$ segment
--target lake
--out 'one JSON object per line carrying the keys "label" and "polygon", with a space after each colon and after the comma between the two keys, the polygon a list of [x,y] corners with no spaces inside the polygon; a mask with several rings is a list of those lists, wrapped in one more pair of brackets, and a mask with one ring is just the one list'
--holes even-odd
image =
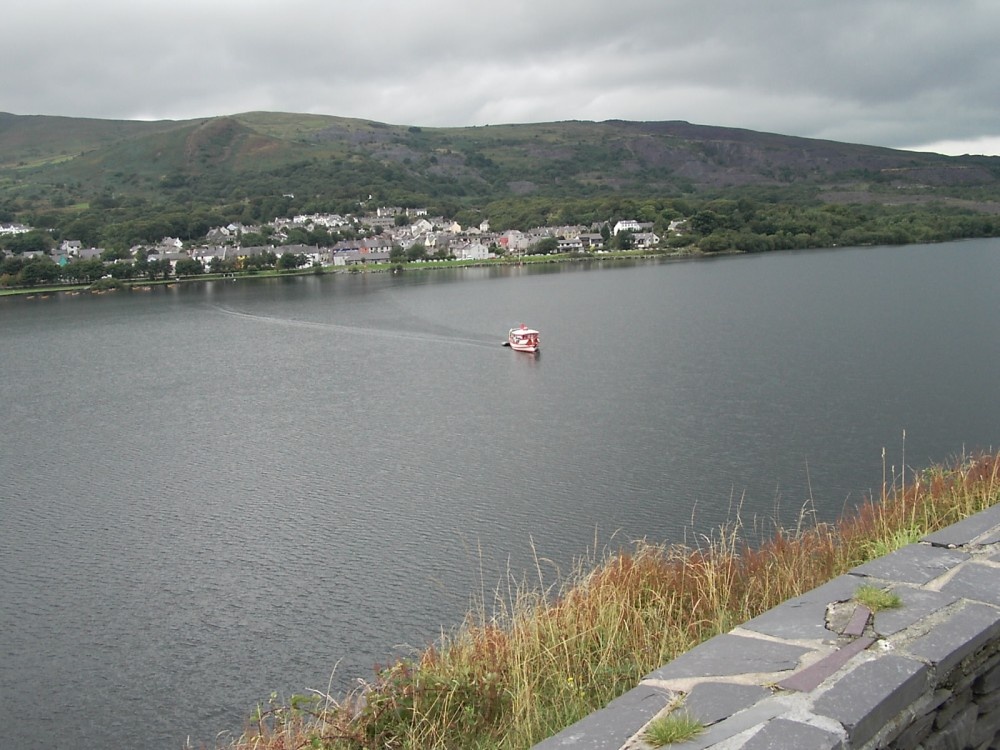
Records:
{"label": "lake", "polygon": [[[584,555],[643,537],[656,542],[687,542],[740,515],[745,523],[835,518],[896,474],[999,445],[1000,239],[924,246],[848,248],[686,261],[599,262],[193,283],[104,295],[0,297],[0,694],[10,720],[3,734],[10,747],[176,748],[240,730],[254,706],[273,692],[344,691],[373,676],[373,666],[419,650],[505,581],[542,576],[549,583]],[[500,346],[508,328],[523,322],[542,331],[542,353],[528,356]]]}

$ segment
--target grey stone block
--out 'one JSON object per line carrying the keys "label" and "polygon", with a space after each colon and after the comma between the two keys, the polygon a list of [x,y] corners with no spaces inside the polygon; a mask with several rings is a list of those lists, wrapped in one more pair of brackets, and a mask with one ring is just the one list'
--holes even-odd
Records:
{"label": "grey stone block", "polygon": [[663,709],[671,701],[672,693],[650,686],[641,685],[614,700],[604,708],[591,714],[567,728],[534,746],[533,750],[556,750],[562,748],[573,748],[577,750],[617,750],[647,722]]}
{"label": "grey stone block", "polygon": [[759,702],[747,709],[739,712],[709,727],[704,733],[677,746],[678,750],[705,750],[713,747],[759,725],[764,725],[787,711],[787,705],[778,699],[772,697]]}
{"label": "grey stone block", "polygon": [[820,750],[840,750],[844,747],[842,737],[815,726],[781,718],[769,722],[743,745],[740,750]]}
{"label": "grey stone block", "polygon": [[954,547],[965,546],[989,533],[992,539],[1000,532],[1000,505],[995,505],[975,515],[962,520],[952,525],[926,536],[923,540],[937,546]]}
{"label": "grey stone block", "polygon": [[1000,690],[1000,664],[997,664],[976,679],[973,688],[977,694],[985,694]]}
{"label": "grey stone block", "polygon": [[931,733],[933,728],[935,718],[933,714],[926,714],[918,717],[901,732],[892,742],[890,746],[894,748],[907,749],[918,747]]}
{"label": "grey stone block", "polygon": [[972,692],[970,687],[953,694],[947,702],[940,707],[935,716],[935,725],[936,729],[940,730],[944,728],[960,713],[972,702]]}
{"label": "grey stone block", "polygon": [[825,627],[826,606],[833,602],[849,600],[860,585],[865,582],[862,578],[851,575],[843,575],[798,597],[791,599],[745,623],[742,627],[748,630],[775,637],[788,639],[833,640],[837,636]]}
{"label": "grey stone block", "polygon": [[959,600],[957,596],[906,586],[893,587],[892,591],[900,597],[903,605],[899,608],[882,610],[875,613],[873,627],[876,633],[882,636],[889,636],[905,629],[933,613],[953,604]]}
{"label": "grey stone block", "polygon": [[684,701],[684,709],[692,716],[707,726],[718,722],[754,705],[772,695],[771,691],[763,687],[750,685],[741,685],[724,682],[703,682],[695,686],[686,697]]}
{"label": "grey stone block", "polygon": [[705,677],[778,672],[794,669],[800,657],[810,650],[802,647],[760,639],[726,634],[721,634],[681,655],[661,668],[647,675],[646,679],[665,680],[695,677]]}
{"label": "grey stone block", "polygon": [[[979,707],[982,714],[989,714],[1000,709],[1000,691],[988,694],[976,696],[976,702]],[[1000,732],[1000,724],[997,725],[997,731]]]}
{"label": "grey stone block", "polygon": [[927,690],[929,683],[928,668],[917,661],[894,655],[888,655],[859,665],[848,673],[826,692],[817,698],[814,704],[814,712],[840,722],[848,733],[851,746],[858,747],[872,738],[878,731]]}
{"label": "grey stone block", "polygon": [[968,747],[976,721],[978,711],[975,706],[968,706],[957,715],[947,726],[924,742],[924,746],[929,750],[949,750],[953,748],[960,749]]}
{"label": "grey stone block", "polygon": [[994,566],[977,563],[969,563],[961,568],[947,584],[941,588],[943,592],[976,601],[987,602],[993,604],[1000,604],[1000,572]]}
{"label": "grey stone block", "polygon": [[915,657],[925,660],[936,666],[940,677],[947,675],[962,659],[975,653],[987,642],[1000,636],[1000,610],[981,604],[970,603],[955,611],[950,618],[942,622],[929,632],[913,641],[906,650]]}
{"label": "grey stone block", "polygon": [[977,747],[993,739],[1000,731],[1000,708],[991,712],[987,713],[980,712],[973,727],[969,743],[972,747]]}
{"label": "grey stone block", "polygon": [[924,584],[936,578],[970,558],[968,553],[927,544],[911,544],[853,569],[852,573],[893,582]]}

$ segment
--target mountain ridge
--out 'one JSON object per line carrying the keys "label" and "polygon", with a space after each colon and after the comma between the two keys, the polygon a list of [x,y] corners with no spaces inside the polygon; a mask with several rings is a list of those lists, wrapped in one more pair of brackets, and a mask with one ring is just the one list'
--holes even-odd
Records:
{"label": "mountain ridge", "polygon": [[247,112],[186,120],[114,120],[0,113],[0,219],[45,215],[50,223],[95,207],[119,209],[124,216],[148,216],[166,206],[208,206],[231,213],[233,205],[250,200],[264,210],[345,210],[369,199],[388,205],[433,206],[452,211],[526,199],[573,200],[612,196],[649,197],[717,196],[742,191],[767,191],[835,202],[962,201],[992,212],[1000,205],[1000,157],[945,155],[691,123],[684,121],[579,120],[443,128],[399,125],[339,116],[277,112]]}

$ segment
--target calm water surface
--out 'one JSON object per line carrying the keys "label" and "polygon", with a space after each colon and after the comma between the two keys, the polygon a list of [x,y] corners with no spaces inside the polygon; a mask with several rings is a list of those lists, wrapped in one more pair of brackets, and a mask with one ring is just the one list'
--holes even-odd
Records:
{"label": "calm water surface", "polygon": [[[846,249],[689,262],[572,265],[191,284],[148,292],[0,299],[0,693],[8,718],[3,743],[11,748],[178,748],[187,740],[211,743],[218,731],[239,731],[253,706],[271,694],[349,688],[379,664],[419,648],[460,621],[473,599],[533,567],[533,547],[549,580],[590,549],[641,537],[670,542],[714,529],[741,505],[743,518],[795,518],[805,503],[830,520],[882,482],[882,467],[922,466],[1000,444],[996,383],[1000,365],[1000,242],[991,240],[915,247]],[[543,352],[534,358],[499,346],[507,328],[523,321],[542,330]]]}

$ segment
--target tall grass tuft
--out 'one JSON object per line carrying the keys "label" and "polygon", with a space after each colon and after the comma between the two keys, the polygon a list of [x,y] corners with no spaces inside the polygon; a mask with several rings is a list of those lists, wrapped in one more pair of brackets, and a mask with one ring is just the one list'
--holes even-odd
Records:
{"label": "tall grass tuft", "polygon": [[404,750],[511,750],[528,748],[633,688],[644,675],[703,641],[870,560],[997,503],[1000,498],[1000,458],[999,454],[960,459],[952,465],[884,481],[878,497],[871,497],[836,523],[799,523],[794,530],[748,531],[739,520],[692,544],[662,545],[645,540],[581,561],[563,581],[549,588],[540,583],[508,582],[488,614],[485,601],[469,614],[462,625],[416,657],[379,668],[364,690],[340,700],[303,701],[258,712],[245,734],[229,744],[230,750],[312,748],[335,750],[399,749]]}

